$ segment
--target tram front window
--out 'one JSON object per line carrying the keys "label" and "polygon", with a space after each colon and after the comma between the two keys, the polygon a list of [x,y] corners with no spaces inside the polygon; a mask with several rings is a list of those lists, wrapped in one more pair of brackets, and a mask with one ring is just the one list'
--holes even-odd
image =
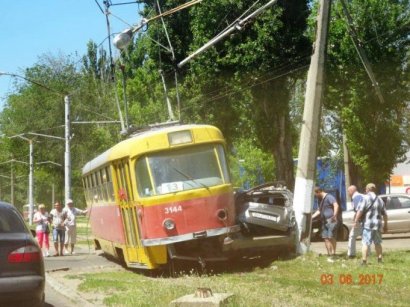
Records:
{"label": "tram front window", "polygon": [[[145,197],[153,195],[167,194],[187,190],[202,188],[207,188],[229,182],[228,172],[222,145],[199,145],[177,150],[163,152],[145,156],[138,160],[136,168],[138,187],[140,196]],[[152,180],[150,180],[149,173],[151,173]]]}

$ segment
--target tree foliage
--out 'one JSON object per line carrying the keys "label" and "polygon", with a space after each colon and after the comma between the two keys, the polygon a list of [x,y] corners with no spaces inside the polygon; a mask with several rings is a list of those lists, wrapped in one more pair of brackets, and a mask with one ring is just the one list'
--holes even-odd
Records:
{"label": "tree foliage", "polygon": [[[205,123],[217,125],[226,136],[231,154],[231,167],[235,185],[258,184],[260,180],[284,180],[291,189],[294,183],[293,159],[296,155],[304,92],[305,74],[310,57],[315,25],[317,1],[281,0],[239,31],[216,44],[179,70],[176,65],[244,14],[251,12],[262,5],[258,0],[209,0],[163,18],[173,49],[169,44],[161,19],[149,23],[134,39],[113,66],[106,51],[89,41],[86,55],[80,58],[63,55],[43,55],[36,64],[20,72],[22,76],[35,82],[16,81],[16,90],[9,96],[0,116],[0,134],[11,136],[33,132],[63,137],[64,133],[64,94],[71,94],[73,196],[79,204],[82,200],[81,167],[88,161],[121,139],[119,123],[107,126],[96,121],[118,121],[118,105],[124,111],[123,90],[128,102],[129,123],[136,127],[169,120],[162,76],[176,116],[186,123]],[[385,101],[380,102],[355,50],[340,3],[334,2],[329,37],[324,120],[322,125],[321,156],[341,149],[342,133],[347,136],[350,153],[359,178],[379,182],[385,179],[402,153],[408,125],[403,127],[409,120],[406,104],[409,100],[409,0],[362,0],[347,1],[360,42],[371,64]],[[57,200],[63,197],[64,169],[52,165],[39,165],[35,167],[35,201],[49,203],[51,185],[55,186]],[[58,140],[33,136],[35,162],[50,161],[64,164],[64,143]],[[0,142],[0,162],[14,159],[28,162],[29,147],[24,139],[3,137]],[[16,187],[16,201],[22,205],[27,202],[27,165],[13,162],[13,170],[17,176],[26,176]],[[149,18],[159,14],[158,1],[146,0],[143,16]],[[186,2],[179,0],[159,0],[161,11],[166,11]],[[0,193],[7,195],[10,180],[7,176],[0,179]],[[0,164],[0,174],[11,174],[10,164]],[[75,124],[75,122],[93,122],[93,124]],[[175,75],[179,82],[176,88]],[[43,84],[50,89],[36,85]]]}
{"label": "tree foliage", "polygon": [[[306,65],[310,51],[310,43],[304,34],[307,25],[306,20],[309,13],[307,1],[295,0],[291,1],[281,1],[261,14],[255,21],[243,27],[241,31],[217,44],[178,71],[181,82],[182,105],[181,116],[183,121],[212,123],[220,127],[231,145],[236,138],[251,138],[256,141],[255,145],[270,153],[276,162],[276,178],[287,181],[288,186],[293,187],[293,142],[295,131],[290,116],[291,111],[290,106],[291,94],[297,81],[303,74],[292,72]],[[145,91],[139,84],[156,69],[163,69],[167,74],[167,86],[172,88],[173,70],[176,64],[226,28],[226,26],[242,15],[247,15],[262,5],[249,0],[235,1],[223,1],[209,0],[188,10],[182,11],[164,20],[174,48],[174,53],[159,46],[151,40],[147,40],[147,35],[163,46],[169,46],[161,22],[149,24],[146,35],[140,35],[136,41],[137,48],[128,51],[132,59],[139,59],[142,69],[148,74],[128,75],[132,80],[127,83],[128,91],[140,92],[142,97],[138,103],[131,101],[132,108],[137,105],[143,111],[145,95],[158,96],[156,91]],[[153,1],[144,1],[147,6],[144,17],[149,18],[158,13],[158,8]],[[181,1],[165,0],[159,2],[163,11],[177,6]],[[172,91],[173,97],[175,102],[175,91]],[[145,46],[144,51],[138,46]],[[128,71],[134,70],[130,66]]]}
{"label": "tree foliage", "polygon": [[368,58],[377,81],[384,98],[384,102],[380,101],[359,57],[351,38],[347,20],[339,2],[333,7],[333,15],[329,37],[329,56],[328,67],[329,85],[327,93],[327,107],[337,111],[343,131],[347,137],[347,143],[352,160],[359,170],[358,176],[353,181],[360,181],[360,177],[366,181],[383,182],[387,179],[392,169],[405,150],[404,146],[403,124],[406,104],[409,100],[409,68],[408,64],[409,56],[408,52],[409,44],[408,36],[410,16],[409,11],[409,1],[389,1],[383,0],[359,1],[353,0],[346,3],[354,21],[353,27],[357,34],[361,47]]}

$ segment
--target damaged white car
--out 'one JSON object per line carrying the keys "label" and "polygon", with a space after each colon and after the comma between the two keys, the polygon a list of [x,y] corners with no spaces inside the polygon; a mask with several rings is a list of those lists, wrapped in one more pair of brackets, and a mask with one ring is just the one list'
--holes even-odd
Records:
{"label": "damaged white car", "polygon": [[284,186],[271,183],[267,183],[237,194],[236,201],[238,215],[237,216],[238,222],[241,226],[244,233],[263,235],[282,233],[287,233],[293,231],[295,224],[295,220],[293,208],[293,193]]}

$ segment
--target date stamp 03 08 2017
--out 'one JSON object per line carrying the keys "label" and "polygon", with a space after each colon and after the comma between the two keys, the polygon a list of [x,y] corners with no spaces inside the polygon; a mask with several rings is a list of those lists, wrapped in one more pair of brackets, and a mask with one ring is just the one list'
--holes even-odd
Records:
{"label": "date stamp 03 08 2017", "polygon": [[358,279],[356,279],[350,274],[321,274],[320,281],[322,285],[332,285],[336,284],[343,285],[378,285],[382,284],[383,280],[383,274],[358,274]]}

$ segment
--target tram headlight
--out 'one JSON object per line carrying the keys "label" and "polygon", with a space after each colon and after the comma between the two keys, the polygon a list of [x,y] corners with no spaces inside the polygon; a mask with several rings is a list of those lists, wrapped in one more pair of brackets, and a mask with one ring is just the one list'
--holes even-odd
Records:
{"label": "tram headlight", "polygon": [[171,230],[175,229],[175,222],[171,219],[165,219],[163,222],[163,227],[167,230]]}
{"label": "tram headlight", "polygon": [[217,212],[217,216],[219,220],[224,221],[227,219],[227,210],[225,209],[219,209]]}

